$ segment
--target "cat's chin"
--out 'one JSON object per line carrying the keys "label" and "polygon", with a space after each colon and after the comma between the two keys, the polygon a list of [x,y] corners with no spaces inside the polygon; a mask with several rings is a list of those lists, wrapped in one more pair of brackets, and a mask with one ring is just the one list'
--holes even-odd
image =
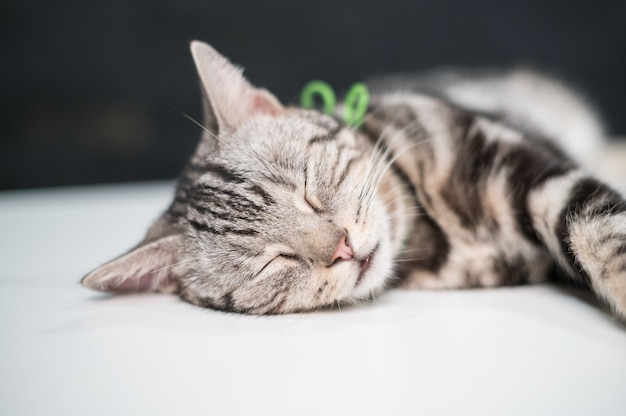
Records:
{"label": "cat's chin", "polygon": [[354,281],[354,285],[347,298],[357,300],[369,298],[384,289],[391,273],[391,256],[388,250],[385,249],[385,245],[381,243],[376,245],[372,251],[362,260],[359,263],[359,270]]}

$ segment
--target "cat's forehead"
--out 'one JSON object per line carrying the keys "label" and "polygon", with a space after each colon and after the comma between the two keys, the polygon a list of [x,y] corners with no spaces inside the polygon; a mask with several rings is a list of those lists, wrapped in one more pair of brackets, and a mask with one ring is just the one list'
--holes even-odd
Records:
{"label": "cat's forehead", "polygon": [[268,158],[274,153],[278,153],[287,157],[291,157],[302,154],[303,148],[309,147],[312,141],[329,140],[335,138],[342,130],[342,124],[334,118],[326,115],[311,111],[293,110],[277,116],[261,116],[255,117],[241,126],[228,137],[224,147],[224,156],[237,158],[250,153]]}

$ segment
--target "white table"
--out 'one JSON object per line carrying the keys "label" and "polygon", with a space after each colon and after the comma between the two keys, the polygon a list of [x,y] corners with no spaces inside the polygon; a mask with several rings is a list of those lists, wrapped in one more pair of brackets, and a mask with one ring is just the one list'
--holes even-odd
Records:
{"label": "white table", "polygon": [[5,415],[240,415],[609,415],[626,415],[626,328],[614,322],[584,291],[568,291],[548,285],[505,289],[442,292],[392,291],[369,304],[341,310],[310,314],[269,317],[240,316],[196,308],[170,295],[134,295],[113,297],[85,290],[77,283],[84,273],[133,245],[170,199],[173,183],[146,183],[114,186],[0,193],[0,338],[0,414]]}

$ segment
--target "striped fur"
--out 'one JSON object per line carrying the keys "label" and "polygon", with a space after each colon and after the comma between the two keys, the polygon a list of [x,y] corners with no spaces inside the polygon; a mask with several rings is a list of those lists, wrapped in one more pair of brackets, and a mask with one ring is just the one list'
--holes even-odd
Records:
{"label": "striped fur", "polygon": [[[592,176],[558,147],[568,137],[542,137],[540,131],[554,131],[554,125],[542,129],[540,117],[532,116],[525,129],[519,106],[515,107],[515,122],[509,122],[508,105],[495,115],[435,91],[429,94],[395,86],[374,96],[362,127],[356,130],[334,118],[309,110],[282,107],[268,92],[249,85],[238,70],[206,44],[191,44],[206,98],[206,128],[197,151],[182,174],[172,204],[136,249],[90,273],[82,281],[88,287],[108,291],[153,290],[174,291],[187,301],[205,307],[242,313],[269,314],[303,311],[370,298],[391,285],[433,289],[505,286],[546,281],[556,263],[571,276],[586,283],[622,317],[626,317],[626,203],[622,196]],[[538,101],[559,102],[559,97],[538,97]],[[585,124],[593,117],[585,112]]]}

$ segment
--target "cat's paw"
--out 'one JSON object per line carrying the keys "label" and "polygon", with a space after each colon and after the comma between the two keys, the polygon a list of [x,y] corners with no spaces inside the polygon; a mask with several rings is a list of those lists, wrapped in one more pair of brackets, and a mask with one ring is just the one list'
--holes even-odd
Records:
{"label": "cat's paw", "polygon": [[570,224],[570,242],[572,250],[580,267],[580,273],[587,281],[598,296],[606,301],[617,317],[626,322],[626,214],[621,214],[596,217],[590,220]]}

